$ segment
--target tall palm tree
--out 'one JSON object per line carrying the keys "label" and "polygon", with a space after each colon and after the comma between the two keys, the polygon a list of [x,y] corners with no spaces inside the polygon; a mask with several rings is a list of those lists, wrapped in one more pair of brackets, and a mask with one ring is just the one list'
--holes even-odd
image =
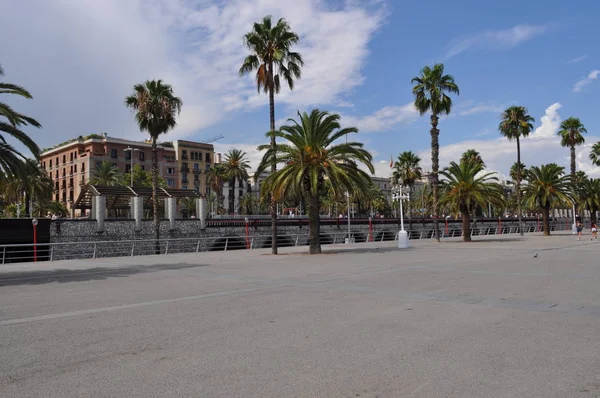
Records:
{"label": "tall palm tree", "polygon": [[[251,53],[246,57],[239,71],[239,75],[246,75],[256,70],[256,80],[258,92],[263,91],[269,95],[270,125],[270,131],[275,131],[275,114],[274,95],[280,91],[282,77],[292,91],[294,87],[294,79],[301,78],[301,68],[304,64],[301,54],[291,51],[292,47],[299,42],[299,36],[291,30],[286,20],[281,17],[273,27],[271,16],[265,16],[261,23],[254,23],[252,31],[244,35],[244,41]],[[270,204],[270,209],[272,221],[272,253],[277,255],[277,213],[276,202],[272,200]],[[275,156],[275,135],[271,135],[271,153]],[[271,174],[276,171],[277,161],[274,157],[271,161]]]}
{"label": "tall palm tree", "polygon": [[586,210],[590,211],[590,217],[592,222],[597,222],[596,212],[600,209],[600,179],[589,178],[585,178],[581,183],[577,185],[578,197],[578,201],[580,206],[580,210]]}
{"label": "tall palm tree", "polygon": [[533,166],[526,170],[524,174],[524,179],[528,182],[524,189],[524,202],[525,206],[532,209],[537,208],[541,209],[543,217],[543,223],[544,235],[550,235],[549,214],[552,207],[567,204],[571,202],[571,185],[570,176],[564,174],[564,168],[554,163],[539,166]]}
{"label": "tall palm tree", "polygon": [[301,195],[308,201],[310,254],[320,253],[320,219],[321,197],[325,194],[326,188],[325,179],[330,180],[332,189],[337,193],[347,191],[351,194],[357,189],[367,189],[370,179],[367,173],[358,167],[358,163],[362,163],[373,174],[372,155],[363,148],[363,144],[358,142],[335,143],[341,138],[359,131],[353,127],[341,129],[338,115],[314,109],[311,113],[299,113],[299,121],[289,119],[290,124],[282,127],[280,131],[267,132],[268,137],[275,136],[287,142],[283,144],[277,144],[274,153],[269,144],[260,146],[259,150],[267,150],[256,172],[257,177],[266,169],[275,155],[278,162],[283,165],[281,169],[269,175],[263,183],[261,190],[262,198],[271,193],[275,199],[282,199],[290,194]]}
{"label": "tall palm tree", "polygon": [[484,169],[481,163],[469,161],[464,161],[459,163],[451,162],[449,167],[444,169],[440,173],[444,178],[441,183],[442,187],[442,194],[440,200],[440,205],[446,205],[451,209],[455,209],[460,211],[462,219],[462,232],[463,242],[471,242],[470,216],[470,211],[478,205],[484,207],[489,203],[496,205],[501,205],[504,201],[504,192],[502,186],[496,182],[498,181],[493,172],[481,173]]}
{"label": "tall palm tree", "polygon": [[514,162],[510,169],[509,175],[512,180],[517,181],[519,177],[519,173],[522,173],[526,169],[526,165],[523,163]]}
{"label": "tall palm tree", "polygon": [[125,101],[126,106],[134,111],[136,120],[141,131],[146,131],[150,136],[152,143],[153,213],[155,237],[155,250],[156,254],[160,254],[159,235],[160,226],[158,188],[158,173],[157,142],[158,138],[161,134],[165,134],[176,126],[176,118],[180,113],[182,105],[181,99],[175,96],[171,86],[162,82],[162,80],[150,80],[140,84],[136,84],[133,88],[133,94],[127,97]]}
{"label": "tall palm tree", "polygon": [[467,149],[461,156],[460,162],[472,162],[478,164],[480,164],[484,169],[486,166],[479,152],[474,149]]}
{"label": "tall palm tree", "polygon": [[96,168],[93,172],[93,176],[89,182],[94,185],[109,186],[113,186],[118,185],[121,181],[121,175],[119,170],[117,166],[107,161],[103,161],[102,163],[98,164]]}
{"label": "tall palm tree", "polygon": [[216,195],[219,198],[223,195],[223,188],[226,176],[225,170],[225,166],[221,164],[216,164],[208,170],[206,174],[206,179],[207,183],[211,189]]}
{"label": "tall palm tree", "polygon": [[436,241],[440,242],[439,229],[438,194],[439,149],[439,131],[437,128],[439,120],[439,115],[450,113],[452,108],[452,99],[446,93],[459,94],[459,88],[452,75],[444,75],[444,64],[435,64],[432,68],[425,66],[421,71],[420,76],[415,77],[411,80],[411,84],[414,84],[412,91],[415,97],[414,105],[421,115],[430,111],[431,128],[430,132],[431,136],[431,149],[432,171],[430,175],[433,195],[434,226]]}
{"label": "tall palm tree", "polygon": [[600,166],[600,141],[593,144],[589,157],[592,162],[595,166]]}
{"label": "tall palm tree", "polygon": [[521,236],[523,236],[522,221],[522,197],[521,187],[522,173],[524,169],[519,167],[522,163],[521,160],[520,139],[528,136],[533,129],[534,118],[529,115],[527,109],[523,106],[511,106],[504,111],[501,116],[501,121],[498,128],[501,135],[512,141],[516,141],[517,149],[517,161],[513,167],[517,167],[516,173],[514,177],[516,184],[519,230]]}
{"label": "tall palm tree", "polygon": [[[25,157],[7,142],[5,135],[11,136],[25,146],[32,154],[35,158],[39,158],[39,147],[21,128],[25,126],[33,126],[39,128],[42,126],[34,119],[17,112],[4,102],[0,102],[0,175],[18,175],[20,169],[22,168]],[[31,94],[24,88],[17,85],[0,81],[0,94],[5,94],[14,95],[28,99],[32,99]],[[0,77],[4,76],[4,71],[0,65]]]}
{"label": "tall palm tree", "polygon": [[395,183],[401,183],[402,187],[409,187],[408,197],[409,196],[408,206],[409,220],[409,231],[412,231],[412,220],[413,214],[411,202],[414,185],[416,181],[422,179],[422,170],[419,164],[421,160],[420,157],[411,151],[405,151],[400,153],[397,160],[394,164],[393,176]]}
{"label": "tall palm tree", "polygon": [[256,205],[256,199],[253,193],[249,192],[247,192],[239,198],[239,205],[240,213],[245,215],[249,215],[253,214],[257,206]]}
{"label": "tall palm tree", "polygon": [[233,195],[230,195],[229,200],[229,208],[230,212],[233,212],[235,201],[235,189],[236,181],[239,181],[241,188],[245,181],[246,183],[249,177],[248,171],[250,167],[246,152],[235,148],[230,150],[225,156],[224,168],[225,166],[225,175],[230,184],[229,189],[233,191]]}
{"label": "tall palm tree", "polygon": [[587,133],[587,131],[584,126],[578,118],[571,117],[561,122],[560,129],[556,134],[561,137],[561,146],[570,148],[570,171],[572,182],[575,183],[576,163],[576,156],[575,147],[584,143],[586,141],[582,134]]}
{"label": "tall palm tree", "polygon": [[6,178],[1,188],[6,198],[10,201],[16,203],[24,199],[24,213],[33,217],[33,204],[46,203],[50,201],[55,186],[45,170],[41,168],[36,159],[26,159],[17,171],[17,175],[11,175]]}

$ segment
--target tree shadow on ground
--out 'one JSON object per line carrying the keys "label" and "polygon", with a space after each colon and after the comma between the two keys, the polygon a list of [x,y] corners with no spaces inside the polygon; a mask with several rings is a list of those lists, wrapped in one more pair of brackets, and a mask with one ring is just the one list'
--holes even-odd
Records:
{"label": "tree shadow on ground", "polygon": [[0,287],[8,286],[29,285],[39,285],[51,283],[66,283],[99,280],[105,280],[111,278],[120,278],[138,274],[175,270],[179,270],[205,266],[208,264],[181,264],[174,264],[138,265],[116,268],[98,267],[79,270],[61,269],[49,271],[40,271],[14,272],[3,274],[0,278]]}

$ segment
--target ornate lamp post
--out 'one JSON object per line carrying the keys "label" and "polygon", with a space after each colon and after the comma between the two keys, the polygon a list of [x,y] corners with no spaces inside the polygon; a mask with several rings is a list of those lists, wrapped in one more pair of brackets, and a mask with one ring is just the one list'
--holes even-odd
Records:
{"label": "ornate lamp post", "polygon": [[33,233],[33,252],[34,262],[37,262],[37,230],[38,220],[35,218],[32,219]]}
{"label": "ornate lamp post", "polygon": [[402,192],[401,186],[395,186],[393,189],[393,196],[392,196],[394,201],[399,200],[400,215],[401,225],[401,229],[398,233],[397,238],[398,236],[398,248],[408,248],[409,244],[408,240],[408,235],[407,230],[406,232],[404,228],[403,211],[403,200],[408,199],[408,195],[403,195]]}

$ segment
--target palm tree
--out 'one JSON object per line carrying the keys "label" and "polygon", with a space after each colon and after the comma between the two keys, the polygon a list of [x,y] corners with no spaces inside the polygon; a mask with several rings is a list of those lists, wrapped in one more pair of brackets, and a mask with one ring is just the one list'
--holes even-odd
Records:
{"label": "palm tree", "polygon": [[270,174],[263,183],[261,190],[262,198],[271,193],[276,200],[292,194],[306,198],[308,203],[310,254],[320,253],[320,218],[321,198],[326,192],[326,178],[330,181],[332,189],[337,193],[347,191],[351,194],[357,189],[367,189],[370,179],[367,173],[358,167],[358,163],[364,164],[369,171],[374,172],[371,154],[364,149],[362,143],[356,142],[336,143],[340,138],[359,131],[353,127],[341,129],[338,115],[314,109],[311,113],[299,113],[299,121],[289,119],[290,125],[283,126],[280,131],[267,132],[268,137],[275,136],[286,141],[286,144],[277,144],[274,152],[269,145],[261,145],[258,150],[267,150],[256,172],[259,177],[271,162],[274,156],[284,166],[279,170]]}
{"label": "palm tree", "polygon": [[415,86],[411,89],[415,97],[414,105],[421,115],[431,111],[431,148],[432,170],[430,175],[432,187],[433,197],[434,229],[437,243],[440,241],[439,232],[438,195],[439,148],[439,131],[437,128],[440,114],[450,114],[452,107],[452,99],[445,93],[452,93],[459,94],[459,88],[451,75],[444,75],[444,64],[435,64],[432,68],[425,66],[421,71],[420,76],[414,78],[410,81]]}
{"label": "palm tree", "polygon": [[515,162],[511,167],[509,172],[510,178],[516,182],[517,181],[519,177],[519,173],[520,173],[526,169],[526,165],[525,164],[521,162],[522,163]]}
{"label": "palm tree", "polygon": [[533,166],[525,171],[524,177],[528,184],[524,188],[524,203],[527,208],[538,208],[542,210],[544,235],[550,235],[549,214],[552,207],[571,202],[570,194],[571,190],[571,185],[570,176],[564,175],[564,168],[554,163],[550,163],[539,167]]}
{"label": "palm tree", "polygon": [[239,198],[239,205],[240,213],[245,215],[249,215],[253,214],[254,210],[257,206],[256,205],[256,199],[253,193],[249,192],[247,192]]}
{"label": "palm tree", "polygon": [[522,199],[521,184],[523,168],[518,166],[522,165],[521,158],[520,143],[520,139],[528,136],[533,129],[534,118],[529,115],[527,109],[523,106],[511,106],[504,111],[501,116],[501,121],[498,128],[501,135],[505,137],[510,141],[515,140],[517,145],[517,161],[513,167],[517,167],[513,178],[516,182],[516,186],[519,229],[520,235],[523,236],[522,223]]}
{"label": "palm tree", "polygon": [[578,118],[571,117],[561,122],[560,129],[556,134],[561,137],[561,146],[570,148],[570,170],[572,182],[575,183],[576,163],[576,156],[575,147],[584,143],[585,141],[583,134],[588,132],[587,131],[584,126]]}
{"label": "palm tree", "polygon": [[[39,128],[42,126],[36,120],[32,118],[19,113],[14,110],[6,103],[0,102],[0,175],[18,175],[21,168],[22,168],[25,157],[6,141],[5,134],[13,137],[27,148],[37,160],[40,150],[36,143],[25,133],[20,129],[24,126],[33,126]],[[31,94],[24,88],[10,83],[0,82],[0,94],[5,94],[14,95],[28,99],[32,99]],[[0,65],[0,77],[4,76],[4,71]]]}
{"label": "palm tree", "polygon": [[187,217],[191,217],[195,212],[195,198],[191,197],[185,197],[180,199],[179,203],[181,210],[182,213]]}
{"label": "palm tree", "polygon": [[114,186],[119,185],[121,179],[121,175],[119,170],[117,166],[107,161],[103,161],[102,163],[98,164],[90,181],[90,183],[94,185],[109,186]]}
{"label": "palm tree", "polygon": [[600,166],[600,141],[593,144],[589,157],[592,162],[595,166]]}
{"label": "palm tree", "polygon": [[206,179],[207,183],[211,189],[217,196],[217,197],[221,197],[223,193],[223,188],[226,176],[225,175],[225,166],[220,164],[216,164],[208,170],[206,174]]}
{"label": "palm tree", "polygon": [[55,186],[45,170],[41,168],[36,159],[26,159],[17,171],[17,175],[10,175],[5,179],[1,189],[8,200],[14,203],[19,202],[24,198],[24,214],[33,216],[33,204],[46,203],[50,201]]}
{"label": "palm tree", "polygon": [[484,207],[489,203],[500,205],[504,202],[504,192],[502,186],[496,182],[498,181],[493,172],[481,173],[484,169],[481,163],[468,161],[459,163],[451,162],[449,167],[439,172],[444,178],[441,184],[443,194],[440,199],[440,204],[459,211],[462,218],[462,230],[463,242],[471,242],[470,216],[470,212],[477,205]]}
{"label": "palm tree", "polygon": [[463,153],[460,160],[462,162],[473,162],[479,164],[484,168],[486,167],[486,166],[479,152],[474,149],[469,149]]}
{"label": "palm tree", "polygon": [[[256,70],[256,80],[258,92],[263,91],[269,95],[270,125],[270,131],[275,131],[275,114],[274,95],[280,91],[282,77],[292,91],[294,87],[294,79],[301,78],[301,68],[304,64],[301,54],[291,51],[291,48],[299,42],[299,36],[291,30],[286,20],[281,17],[273,27],[271,16],[265,16],[261,23],[254,23],[252,31],[244,35],[244,41],[251,53],[245,59],[239,71],[239,75],[246,75]],[[272,200],[270,204],[270,209],[272,221],[272,253],[277,255],[277,213],[276,202]],[[271,174],[276,171],[277,161],[274,157],[271,161]],[[271,153],[275,154],[275,135],[271,135]]]}
{"label": "palm tree", "polygon": [[416,181],[422,179],[422,170],[419,164],[422,159],[411,151],[405,151],[398,155],[398,159],[394,164],[394,168],[393,177],[396,184],[400,182],[403,187],[408,187],[409,189],[408,193],[409,199],[408,203],[409,221],[409,231],[412,231],[412,217],[413,215],[411,202],[414,185]]}
{"label": "palm tree", "polygon": [[239,181],[241,187],[249,179],[248,170],[250,167],[247,158],[246,152],[235,148],[230,150],[225,156],[224,168],[225,170],[225,175],[230,184],[229,188],[234,194],[229,196],[229,211],[233,213],[235,201],[235,189],[236,181]]}
{"label": "palm tree", "polygon": [[578,201],[582,211],[584,208],[590,212],[590,217],[592,222],[597,222],[596,212],[600,209],[600,179],[586,178],[581,183],[577,185],[578,189]]}
{"label": "palm tree", "polygon": [[160,254],[159,235],[160,226],[158,188],[158,173],[157,142],[158,138],[161,134],[165,134],[176,126],[176,116],[180,113],[182,105],[181,99],[175,96],[171,86],[162,82],[161,80],[146,81],[142,84],[136,84],[133,88],[133,94],[127,97],[125,101],[125,105],[134,111],[136,120],[141,131],[147,131],[152,141],[152,174],[153,182],[152,186],[153,194],[153,211],[155,238],[155,250],[156,254]]}

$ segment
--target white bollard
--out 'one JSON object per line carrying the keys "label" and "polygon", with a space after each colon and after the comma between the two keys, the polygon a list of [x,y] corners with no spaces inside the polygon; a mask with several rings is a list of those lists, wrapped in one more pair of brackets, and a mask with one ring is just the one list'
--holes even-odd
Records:
{"label": "white bollard", "polygon": [[398,244],[398,248],[403,249],[405,249],[409,247],[409,242],[408,235],[407,231],[403,230],[402,230],[397,233]]}

